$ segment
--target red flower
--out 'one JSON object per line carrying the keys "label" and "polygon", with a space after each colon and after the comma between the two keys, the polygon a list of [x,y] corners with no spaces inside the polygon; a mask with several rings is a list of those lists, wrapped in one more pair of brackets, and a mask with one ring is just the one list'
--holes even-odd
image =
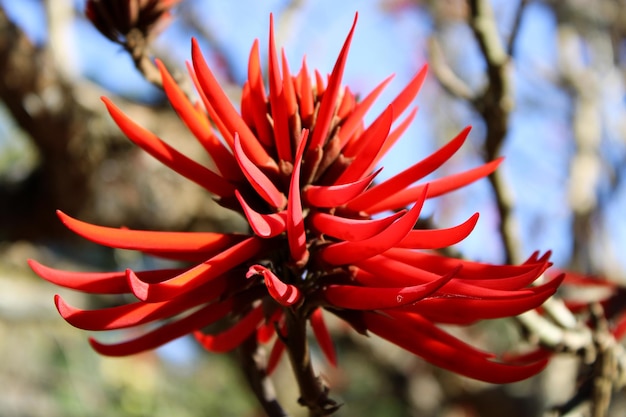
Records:
{"label": "red flower", "polygon": [[[84,292],[113,294],[132,293],[138,301],[112,308],[87,311],[71,307],[58,295],[55,300],[60,314],[73,326],[89,330],[109,330],[139,326],[151,322],[163,323],[138,338],[108,345],[92,339],[93,348],[104,355],[129,355],[152,348],[192,332],[206,349],[220,352],[233,349],[252,335],[267,343],[279,328],[270,357],[270,368],[275,364],[290,336],[289,317],[297,317],[304,326],[307,321],[330,362],[335,364],[335,353],[321,313],[321,308],[343,319],[361,334],[374,333],[441,367],[481,380],[502,383],[524,379],[543,369],[546,358],[529,363],[504,362],[457,339],[437,327],[435,323],[468,324],[478,320],[513,316],[538,306],[555,292],[561,277],[538,286],[528,286],[549,267],[548,256],[534,255],[520,266],[499,266],[452,259],[428,251],[455,244],[469,235],[478,220],[477,213],[458,226],[435,230],[414,229],[425,200],[454,190],[492,173],[501,160],[427,183],[416,183],[446,162],[462,146],[469,132],[469,127],[436,152],[389,179],[373,186],[377,164],[414,118],[416,109],[400,119],[418,92],[427,72],[424,67],[372,124],[364,126],[363,117],[390,79],[384,81],[361,101],[340,84],[354,28],[350,32],[327,82],[317,71],[312,79],[304,62],[298,74],[292,75],[284,55],[276,55],[273,28],[270,22],[268,90],[263,81],[257,41],[253,45],[239,114],[218,84],[194,40],[192,47],[193,68],[189,68],[207,113],[186,98],[162,64],[158,62],[166,94],[178,115],[206,150],[217,168],[211,169],[182,154],[134,122],[109,100],[103,99],[113,119],[133,142],[174,170],[208,190],[221,205],[244,214],[251,228],[250,234],[184,233],[114,229],[87,224],[59,212],[62,222],[75,233],[100,244],[183,261],[192,265],[170,270],[83,273],[54,270],[31,261],[32,269],[50,282]],[[236,324],[219,334],[202,334],[199,329],[226,318]]]}
{"label": "red flower", "polygon": [[165,27],[171,17],[170,10],[181,0],[87,0],[85,12],[87,17],[101,33],[112,41],[123,44],[126,37],[134,29],[139,30],[144,37],[152,37]]}

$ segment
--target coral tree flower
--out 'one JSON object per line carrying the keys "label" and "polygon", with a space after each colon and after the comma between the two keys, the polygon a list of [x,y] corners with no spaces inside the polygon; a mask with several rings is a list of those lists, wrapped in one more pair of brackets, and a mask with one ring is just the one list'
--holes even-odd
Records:
{"label": "coral tree flower", "polygon": [[[549,265],[548,256],[534,255],[521,265],[492,265],[455,259],[436,254],[434,250],[456,244],[468,236],[477,223],[477,213],[458,226],[428,231],[414,228],[425,200],[457,189],[494,172],[500,160],[427,183],[419,182],[456,154],[470,131],[466,128],[442,148],[389,179],[374,185],[377,164],[413,120],[417,110],[407,110],[427,75],[424,67],[373,122],[366,126],[362,118],[391,79],[387,79],[360,101],[341,82],[354,29],[354,24],[327,79],[316,72],[311,76],[304,61],[300,70],[292,74],[284,54],[276,53],[273,25],[270,20],[267,85],[262,74],[258,40],[253,43],[239,112],[231,103],[205,61],[196,41],[192,42],[193,65],[188,66],[202,103],[191,103],[159,61],[165,94],[182,120],[215,163],[211,168],[189,158],[131,120],[107,98],[102,99],[114,120],[129,139],[175,171],[206,189],[221,205],[244,215],[250,225],[250,234],[142,231],[95,226],[59,213],[60,220],[74,232],[98,244],[183,261],[186,266],[179,269],[93,273],[59,271],[31,261],[32,269],[50,282],[84,292],[108,294],[134,294],[136,302],[103,309],[83,310],[69,305],[58,295],[54,301],[62,317],[75,327],[92,331],[112,330],[160,323],[136,338],[108,345],[91,338],[92,347],[102,355],[128,355],[154,348],[191,332],[208,351],[230,351],[252,336],[262,343],[273,341],[269,369],[277,363],[292,330],[285,322],[290,314],[309,324],[322,350],[333,365],[337,361],[321,310],[336,315],[361,334],[373,333],[441,367],[480,380],[503,383],[524,379],[540,371],[546,364],[545,358],[529,362],[505,361],[462,342],[438,327],[438,323],[465,325],[479,320],[513,316],[538,306],[556,291],[560,277],[538,286],[529,286]],[[222,321],[221,332],[206,335],[200,329]]]}

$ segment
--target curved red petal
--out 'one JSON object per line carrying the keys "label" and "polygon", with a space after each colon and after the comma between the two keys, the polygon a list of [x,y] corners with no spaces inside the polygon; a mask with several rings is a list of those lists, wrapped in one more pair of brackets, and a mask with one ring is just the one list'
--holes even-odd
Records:
{"label": "curved red petal", "polygon": [[[411,286],[432,281],[440,276],[416,266],[396,261],[383,255],[374,257],[355,263],[359,270],[355,276],[355,280],[365,286],[383,286],[392,287]],[[516,297],[534,294],[538,287],[510,290],[493,289],[488,287],[472,285],[470,281],[462,281],[455,279],[439,290],[438,294],[480,299],[491,298],[501,298]],[[491,272],[494,280],[500,277],[495,272]],[[360,273],[361,270],[367,272],[367,274]],[[491,273],[486,272],[486,277]]]}
{"label": "curved red petal", "polygon": [[389,83],[394,76],[392,75],[382,82],[361,101],[356,106],[346,119],[346,120],[342,122],[338,133],[340,144],[340,149],[343,149],[356,130],[363,122],[363,117],[383,90]]}
{"label": "curved red petal", "polygon": [[242,146],[250,156],[255,165],[263,167],[273,172],[278,172],[278,168],[275,162],[262,147],[260,143],[238,113],[222,89],[209,68],[201,52],[196,40],[192,38],[192,60],[196,75],[202,91],[214,109],[218,117],[229,132],[236,133],[241,137]]}
{"label": "curved red petal", "polygon": [[311,315],[310,319],[309,319],[313,333],[324,355],[330,364],[335,367],[337,366],[337,362],[336,353],[333,342],[323,317],[323,313],[321,308],[317,308]]}
{"label": "curved red petal", "polygon": [[304,150],[306,146],[309,130],[303,129],[295,160],[295,163],[289,186],[289,196],[287,204],[287,235],[289,247],[292,259],[297,263],[305,261],[309,255],[306,246],[306,234],[304,226],[304,218],[302,209],[300,187],[300,174]]}
{"label": "curved red petal", "polygon": [[262,275],[266,286],[270,295],[280,304],[287,307],[297,303],[301,297],[301,292],[296,286],[284,283],[269,269],[259,265],[252,265],[250,268],[246,276],[249,277],[258,274]]}
{"label": "curved red petal", "polygon": [[339,183],[352,182],[362,178],[380,151],[385,141],[387,140],[393,119],[394,113],[393,107],[389,106],[385,110],[363,133],[358,139],[356,149],[354,154],[343,154],[347,157],[353,157],[353,160],[335,181]]}
{"label": "curved red petal", "polygon": [[148,332],[134,339],[119,343],[109,344],[104,344],[91,337],[89,341],[93,349],[99,353],[106,356],[126,356],[153,349],[217,321],[224,317],[233,309],[234,303],[233,299],[230,298],[223,301],[205,306],[183,318],[172,321],[154,330]]}
{"label": "curved red petal", "polygon": [[465,239],[472,232],[476,225],[479,217],[479,213],[476,213],[462,224],[450,228],[427,230],[411,230],[408,234],[397,246],[402,248],[423,249],[435,249],[444,248],[455,244]]}
{"label": "curved red petal", "polygon": [[284,210],[278,213],[266,214],[262,214],[255,211],[250,207],[240,193],[236,189],[235,194],[250,225],[255,234],[264,238],[272,238],[286,231],[286,217],[287,213]]}
{"label": "curved red petal", "polygon": [[313,228],[319,233],[333,237],[340,240],[349,241],[357,241],[369,238],[380,233],[399,218],[406,213],[406,210],[394,213],[384,218],[366,220],[345,218],[326,213],[316,212],[309,215],[308,221],[309,226]]}
{"label": "curved red petal", "polygon": [[494,362],[467,349],[463,349],[443,342],[437,338],[427,337],[421,332],[403,325],[401,321],[379,314],[365,312],[364,319],[370,331],[442,368],[476,379],[493,383],[509,383],[525,379],[538,373],[547,365],[547,359],[522,365]]}
{"label": "curved red petal", "polygon": [[236,159],[243,173],[257,193],[270,205],[274,208],[280,210],[284,208],[287,202],[285,195],[281,192],[278,189],[274,184],[245,153],[242,147],[239,135],[236,133],[234,137],[234,150]]}
{"label": "curved red petal", "polygon": [[264,318],[263,305],[259,305],[247,314],[234,325],[228,329],[215,335],[209,334],[205,334],[200,331],[195,331],[194,335],[197,341],[208,351],[218,353],[226,353],[236,348],[252,334]]}
{"label": "curved red petal", "polygon": [[[327,87],[323,93],[314,130],[312,132],[311,143],[309,148],[314,149],[318,147],[323,147],[329,133],[331,122],[337,103],[337,98],[340,91],[341,81],[345,66],[350,45],[358,17],[357,12],[352,27],[345,41],[329,79]],[[318,95],[323,90],[318,83]]]}
{"label": "curved red petal", "polygon": [[73,218],[60,211],[56,211],[58,216],[64,225],[77,234],[91,241],[105,246],[122,249],[146,251],[191,252],[204,252],[224,249],[242,241],[247,236],[206,232],[173,232],[151,231],[122,229],[93,225]]}
{"label": "curved red petal", "polygon": [[259,254],[263,249],[263,241],[255,237],[251,237],[227,249],[208,260],[198,265],[167,281],[154,284],[147,283],[133,277],[129,277],[129,283],[135,296],[141,300],[149,302],[156,302],[169,300],[195,289],[227,272],[231,269],[243,263],[254,256]]}
{"label": "curved red petal", "polygon": [[328,186],[314,185],[307,185],[303,191],[303,197],[307,205],[324,208],[340,207],[359,195],[368,187],[376,176],[381,172],[382,168],[375,172],[359,180],[345,184],[337,184]]}
{"label": "curved red petal", "polygon": [[233,156],[215,135],[206,116],[198,111],[191,103],[187,97],[182,91],[161,61],[157,59],[156,64],[160,72],[163,84],[163,88],[172,106],[178,115],[188,128],[194,135],[210,156],[221,174],[226,178],[230,180],[238,181],[243,178],[242,174],[238,168]]}
{"label": "curved red petal", "polygon": [[43,265],[33,260],[28,260],[28,264],[33,271],[42,278],[54,284],[80,291],[88,293],[113,294],[121,294],[130,292],[130,288],[127,283],[124,272],[77,272],[54,269]]}
{"label": "curved red petal", "polygon": [[[492,174],[504,159],[500,158],[475,168],[460,173],[433,180],[428,183],[428,193],[427,198],[433,198],[463,187],[475,181]],[[408,188],[391,195],[383,200],[378,202],[372,201],[372,205],[362,210],[368,213],[373,214],[404,207],[416,198],[423,190],[426,184],[422,184],[414,187]]]}
{"label": "curved red petal", "polygon": [[400,248],[393,248],[385,252],[384,256],[418,268],[438,274],[443,274],[460,263],[463,267],[457,276],[457,280],[468,280],[471,285],[484,286],[488,288],[510,290],[525,287],[542,274],[551,264],[547,256],[537,260],[530,259],[522,265],[496,265],[452,258],[419,250]]}
{"label": "curved red petal", "polygon": [[176,150],[164,142],[151,132],[139,126],[128,117],[106,97],[101,97],[113,119],[127,137],[155,158],[178,173],[201,186],[210,192],[222,197],[232,196],[235,187],[228,181],[209,169],[189,158]]}
{"label": "curved red petal", "polygon": [[554,294],[562,279],[556,279],[539,287],[534,287],[530,294],[520,291],[518,296],[513,296],[498,298],[491,298],[487,296],[483,298],[472,298],[463,296],[457,297],[451,296],[427,298],[413,305],[404,307],[409,311],[421,314],[433,321],[441,323],[467,325],[479,320],[491,319],[515,316],[532,309],[538,307]]}
{"label": "curved red petal", "polygon": [[426,192],[424,192],[421,199],[417,201],[411,209],[399,219],[380,233],[374,236],[364,240],[353,242],[347,241],[331,244],[320,249],[319,253],[322,260],[333,265],[342,265],[354,263],[371,257],[377,255],[394,246],[404,239],[415,224],[418,218],[426,196]]}
{"label": "curved red petal", "polygon": [[438,168],[457,152],[459,148],[463,145],[469,133],[470,127],[463,129],[454,139],[434,153],[398,174],[366,191],[347,205],[349,209],[356,211],[366,210],[373,205],[382,201],[388,197],[394,195],[412,184],[428,175]]}
{"label": "curved red petal", "polygon": [[[223,295],[226,289],[238,282],[243,283],[235,277],[230,275],[223,275],[204,285],[197,291],[186,294],[173,300],[153,303],[138,302],[95,310],[84,310],[73,307],[68,304],[59,296],[55,296],[55,304],[61,316],[72,326],[86,330],[112,330],[126,328],[172,317],[199,305],[216,299]],[[125,274],[135,274],[129,270]]]}
{"label": "curved red petal", "polygon": [[357,310],[368,310],[391,309],[415,303],[431,295],[452,279],[461,267],[459,267],[448,274],[430,282],[409,287],[390,288],[386,287],[364,287],[348,285],[329,285],[322,289],[322,296],[332,307],[336,307]]}

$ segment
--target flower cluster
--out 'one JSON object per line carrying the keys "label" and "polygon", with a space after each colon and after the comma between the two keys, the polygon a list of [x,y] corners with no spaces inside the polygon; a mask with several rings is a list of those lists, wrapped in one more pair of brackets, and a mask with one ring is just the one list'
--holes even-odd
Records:
{"label": "flower cluster", "polygon": [[[175,111],[213,160],[212,168],[194,161],[128,118],[110,99],[102,99],[114,120],[128,138],[164,164],[207,190],[221,205],[244,215],[250,227],[250,234],[142,231],[95,226],[59,213],[60,220],[75,233],[102,245],[177,260],[186,265],[178,269],[89,273],[55,270],[31,260],[33,270],[50,282],[84,292],[103,294],[133,294],[136,302],[98,310],[81,310],[56,297],[55,302],[62,317],[75,327],[93,331],[112,330],[159,323],[135,338],[108,345],[91,338],[92,347],[101,354],[119,356],[145,351],[192,332],[206,350],[225,353],[252,337],[262,343],[274,341],[268,367],[273,367],[295,334],[309,324],[323,352],[334,365],[336,358],[322,310],[340,318],[361,334],[373,333],[441,367],[480,380],[503,383],[525,379],[545,367],[546,357],[526,362],[497,360],[494,355],[466,344],[438,327],[438,323],[465,325],[479,320],[513,316],[540,305],[557,290],[561,277],[536,286],[530,286],[549,266],[549,255],[534,255],[521,265],[491,265],[446,257],[433,251],[456,244],[470,234],[477,222],[477,213],[458,226],[432,230],[415,228],[424,201],[459,188],[493,173],[500,160],[427,183],[419,182],[451,158],[467,139],[469,127],[431,155],[385,181],[373,183],[380,170],[375,168],[414,118],[416,109],[401,118],[416,96],[427,74],[424,67],[370,125],[364,125],[363,117],[391,78],[384,81],[360,101],[341,81],[353,33],[353,26],[327,79],[316,72],[311,76],[304,61],[298,73],[291,72],[284,54],[276,52],[273,27],[270,22],[267,86],[262,73],[258,40],[253,44],[239,113],[222,90],[194,40],[192,44],[193,65],[189,69],[202,103],[191,103],[162,64],[158,62],[166,95]],[[212,323],[224,323],[220,332],[207,334],[201,330]]]}

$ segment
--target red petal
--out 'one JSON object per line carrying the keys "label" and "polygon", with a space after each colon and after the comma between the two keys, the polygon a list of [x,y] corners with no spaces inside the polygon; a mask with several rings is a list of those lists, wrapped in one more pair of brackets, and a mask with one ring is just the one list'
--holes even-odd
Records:
{"label": "red petal", "polygon": [[387,217],[379,219],[371,219],[365,220],[345,218],[333,215],[327,213],[315,212],[309,216],[309,225],[315,229],[318,233],[330,236],[340,240],[351,241],[357,241],[369,238],[380,233],[400,217],[406,213],[406,210],[394,213]]}
{"label": "red petal", "polygon": [[[28,261],[30,268],[42,278],[57,285],[88,293],[107,294],[117,294],[130,293],[131,289],[128,285],[125,272],[79,272],[59,270],[47,267],[33,260]],[[137,272],[143,281],[150,282],[159,282],[169,279],[183,271],[183,269],[165,269],[163,270],[145,271]]]}
{"label": "red petal", "polygon": [[[279,336],[275,341],[269,356],[267,366],[267,374],[270,375],[274,372],[285,350],[285,345]],[[280,328],[281,334],[286,336],[287,332],[287,327],[285,323],[283,323]]]}
{"label": "red petal", "polygon": [[518,265],[494,265],[451,258],[435,254],[409,249],[393,248],[385,252],[384,256],[413,266],[417,268],[437,274],[443,274],[460,264],[464,267],[456,276],[456,281],[466,281],[469,285],[502,290],[514,290],[526,287],[537,279],[551,263],[545,261]]}
{"label": "red petal", "polygon": [[194,69],[203,92],[215,110],[220,120],[222,121],[229,132],[237,133],[241,138],[242,146],[256,165],[263,167],[273,172],[277,172],[278,168],[274,160],[268,155],[250,129],[239,115],[213,75],[203,57],[197,42],[194,38],[192,41],[192,57]]}
{"label": "red petal", "polygon": [[209,191],[221,197],[231,196],[234,191],[234,186],[226,180],[212,171],[187,157],[168,145],[151,132],[141,127],[135,123],[129,118],[106,97],[101,97],[113,119],[127,137],[132,141],[158,160],[183,176],[195,182]]}
{"label": "red petal", "polygon": [[234,308],[234,300],[230,298],[221,302],[208,305],[183,318],[168,323],[156,329],[134,339],[119,343],[111,344],[104,344],[92,338],[89,339],[92,348],[102,355],[109,356],[126,356],[153,349],[171,341],[217,321],[226,316]]}
{"label": "red petal", "polygon": [[250,94],[251,106],[249,110],[254,122],[254,126],[259,140],[265,147],[270,148],[274,146],[274,139],[271,125],[267,116],[267,99],[261,69],[258,40],[255,40],[251,49],[248,67],[248,83],[250,90]]}
{"label": "red petal", "polygon": [[[407,326],[399,320],[379,314],[366,312],[363,316],[369,330],[387,340],[427,360],[435,365],[469,377],[492,383],[509,383],[525,379],[541,371],[547,365],[547,359],[523,365],[516,365],[494,362],[470,349],[448,344],[435,337],[426,335],[421,329]],[[421,327],[435,327],[427,322],[422,322]]]}
{"label": "red petal", "polygon": [[244,179],[236,164],[234,157],[226,148],[214,133],[206,116],[198,111],[191,103],[176,83],[161,61],[157,59],[156,64],[159,68],[162,79],[164,90],[172,106],[181,119],[198,140],[211,157],[221,174],[227,179],[237,181]]}
{"label": "red petal", "polygon": [[284,210],[278,213],[266,214],[262,214],[255,211],[249,206],[237,189],[235,194],[254,233],[263,238],[272,238],[286,231],[286,220],[287,214]]}
{"label": "red petal", "polygon": [[451,280],[460,268],[457,268],[446,275],[427,283],[409,287],[390,288],[386,287],[365,287],[346,285],[329,285],[322,289],[322,296],[329,302],[331,307],[336,307],[357,310],[369,310],[390,309],[415,303],[429,296]]}
{"label": "red petal", "polygon": [[59,270],[47,267],[33,260],[29,260],[28,263],[32,270],[42,278],[54,284],[84,292],[90,293],[111,294],[121,294],[130,292],[130,288],[127,284],[124,272],[107,272],[103,273],[97,272],[78,272]]}
{"label": "red petal", "polygon": [[[96,310],[83,310],[70,306],[59,295],[55,296],[55,304],[61,316],[72,326],[86,330],[112,330],[126,328],[172,317],[192,308],[223,296],[226,289],[237,283],[243,284],[239,278],[231,275],[224,275],[202,286],[198,291],[167,301],[155,303],[138,302]],[[126,274],[135,274],[129,270]]]}
{"label": "red petal", "polygon": [[310,185],[306,186],[303,192],[304,199],[307,205],[323,208],[339,207],[345,204],[363,192],[367,188],[382,169],[380,169],[375,172],[357,181],[345,184],[339,184],[328,186],[322,186]]}
{"label": "red petal", "polygon": [[270,270],[260,265],[252,265],[245,276],[250,277],[256,274],[262,275],[266,286],[270,295],[280,304],[287,307],[296,303],[300,300],[301,296],[300,290],[294,286],[283,282]]}
{"label": "red petal", "polygon": [[324,320],[322,310],[321,308],[317,308],[312,314],[309,320],[315,337],[323,353],[330,364],[335,367],[337,366],[336,352],[334,348],[333,342]]}
{"label": "red petal", "polygon": [[242,318],[232,327],[215,335],[209,334],[205,334],[200,331],[195,331],[194,335],[197,341],[208,351],[218,353],[226,353],[236,348],[252,334],[264,318],[263,305],[260,304]]}
{"label": "red petal", "polygon": [[[389,287],[412,286],[421,283],[427,283],[440,276],[424,270],[418,266],[414,266],[393,260],[383,255],[374,257],[358,262],[354,265],[370,274],[359,274],[355,276],[356,281],[365,286],[385,286]],[[534,294],[538,287],[508,291],[471,285],[471,281],[460,281],[455,279],[444,286],[438,293],[447,295],[481,299],[488,298],[508,298]],[[500,278],[495,275],[494,279]]]}
{"label": "red petal", "polygon": [[341,99],[341,102],[337,108],[336,115],[339,119],[342,119],[352,112],[355,106],[356,100],[353,93],[352,93],[347,85],[344,89],[343,95]]}
{"label": "red petal", "polygon": [[[323,147],[328,135],[331,122],[337,103],[337,99],[341,86],[341,82],[350,45],[358,17],[357,12],[352,27],[345,41],[329,79],[327,87],[322,97],[315,127],[312,133],[310,149],[314,149],[317,147]],[[320,87],[318,82],[318,91],[321,91]]]}
{"label": "red petal", "polygon": [[282,309],[278,309],[257,329],[257,341],[260,343],[268,343],[273,336],[275,335],[276,331],[276,325],[282,320],[284,313]]}
{"label": "red petal", "polygon": [[356,105],[354,109],[347,118],[341,125],[338,134],[340,141],[340,147],[342,150],[356,130],[363,122],[363,117],[383,90],[389,83],[394,75],[390,76],[382,82],[361,101]]}
{"label": "red petal", "polygon": [[463,130],[453,139],[447,144],[431,155],[389,179],[371,188],[355,199],[348,204],[348,208],[355,211],[365,210],[373,205],[382,201],[386,198],[397,193],[431,173],[438,168],[458,151],[465,141],[470,130],[469,126]]}
{"label": "red petal", "polygon": [[366,172],[373,170],[376,165],[386,154],[403,134],[410,125],[414,119],[417,113],[417,108],[414,108],[404,120],[394,129],[390,132],[381,149],[378,153],[376,157],[372,162]]}
{"label": "red petal", "polygon": [[347,157],[355,157],[352,162],[343,172],[335,182],[351,182],[361,178],[377,156],[388,136],[393,119],[394,111],[393,107],[388,107],[363,133],[357,141],[358,145],[354,147],[355,154],[343,154]]}
{"label": "red petal", "polygon": [[381,253],[394,246],[405,238],[418,219],[424,200],[426,193],[424,192],[421,199],[415,203],[411,209],[399,219],[379,234],[367,239],[355,242],[351,242],[347,241],[331,244],[320,249],[320,253],[321,259],[333,265],[342,265],[354,263],[371,257]]}
{"label": "red petal", "polygon": [[306,235],[304,225],[304,218],[302,209],[300,187],[300,175],[302,159],[308,136],[309,131],[305,129],[302,133],[295,160],[295,164],[290,181],[289,192],[289,196],[287,204],[287,234],[288,242],[292,259],[297,263],[305,261],[308,256],[308,252],[306,246]]}
{"label": "red petal", "polygon": [[444,248],[455,244],[461,241],[471,234],[478,220],[479,214],[476,213],[463,223],[453,227],[444,229],[422,230],[411,230],[408,234],[397,246],[399,247],[417,249],[435,249]]}
{"label": "red petal", "polygon": [[425,299],[413,305],[405,307],[409,311],[421,314],[433,321],[441,323],[458,324],[466,325],[481,320],[508,317],[514,316],[540,306],[547,299],[555,293],[558,286],[562,281],[562,277],[553,280],[541,286],[524,291],[519,291],[519,295],[499,298],[485,296],[484,298],[471,298],[464,296],[456,297],[446,296],[442,298],[436,297]]}
{"label": "red petal", "polygon": [[165,282],[153,284],[147,283],[133,277],[129,277],[129,282],[134,295],[141,300],[149,302],[157,302],[172,299],[180,295],[196,289],[202,285],[216,278],[260,253],[263,249],[263,241],[255,237],[251,237],[227,249],[204,262]]}
{"label": "red petal", "polygon": [[[273,15],[270,15],[269,52],[268,79],[269,77],[270,97],[271,109],[273,124],[274,138],[274,142],[279,160],[290,162],[292,161],[291,148],[291,142],[288,118],[289,114],[286,106],[285,97],[283,94],[283,87],[276,50],[274,36],[274,28]],[[288,78],[288,84],[292,81],[286,72],[283,77]]]}
{"label": "red petal", "polygon": [[300,114],[302,119],[306,126],[311,127],[305,124],[310,122],[310,118],[312,117],[314,110],[314,102],[313,91],[310,78],[308,72],[305,59],[303,59],[302,68],[300,74],[302,74],[302,81],[299,96],[300,110]]}
{"label": "red petal", "polygon": [[123,249],[146,251],[192,252],[197,251],[205,252],[210,251],[220,251],[243,240],[246,236],[206,232],[176,232],[144,231],[112,228],[94,225],[80,221],[69,216],[60,211],[56,211],[58,216],[65,226],[77,234],[91,241],[105,246]]}
{"label": "red petal", "polygon": [[[476,168],[460,173],[433,180],[428,183],[428,193],[427,198],[433,198],[460,188],[489,175],[494,172],[504,158],[500,158]],[[415,200],[416,196],[423,192],[423,188],[427,184],[423,184],[411,188],[405,189],[389,196],[381,201],[376,202],[372,201],[372,206],[362,209],[367,213],[372,214],[404,207],[411,202]]]}
{"label": "red petal", "polygon": [[274,184],[245,153],[242,147],[238,134],[236,132],[234,139],[234,150],[236,159],[243,173],[257,193],[269,204],[276,209],[280,210],[285,207],[287,202],[283,193],[278,190]]}

